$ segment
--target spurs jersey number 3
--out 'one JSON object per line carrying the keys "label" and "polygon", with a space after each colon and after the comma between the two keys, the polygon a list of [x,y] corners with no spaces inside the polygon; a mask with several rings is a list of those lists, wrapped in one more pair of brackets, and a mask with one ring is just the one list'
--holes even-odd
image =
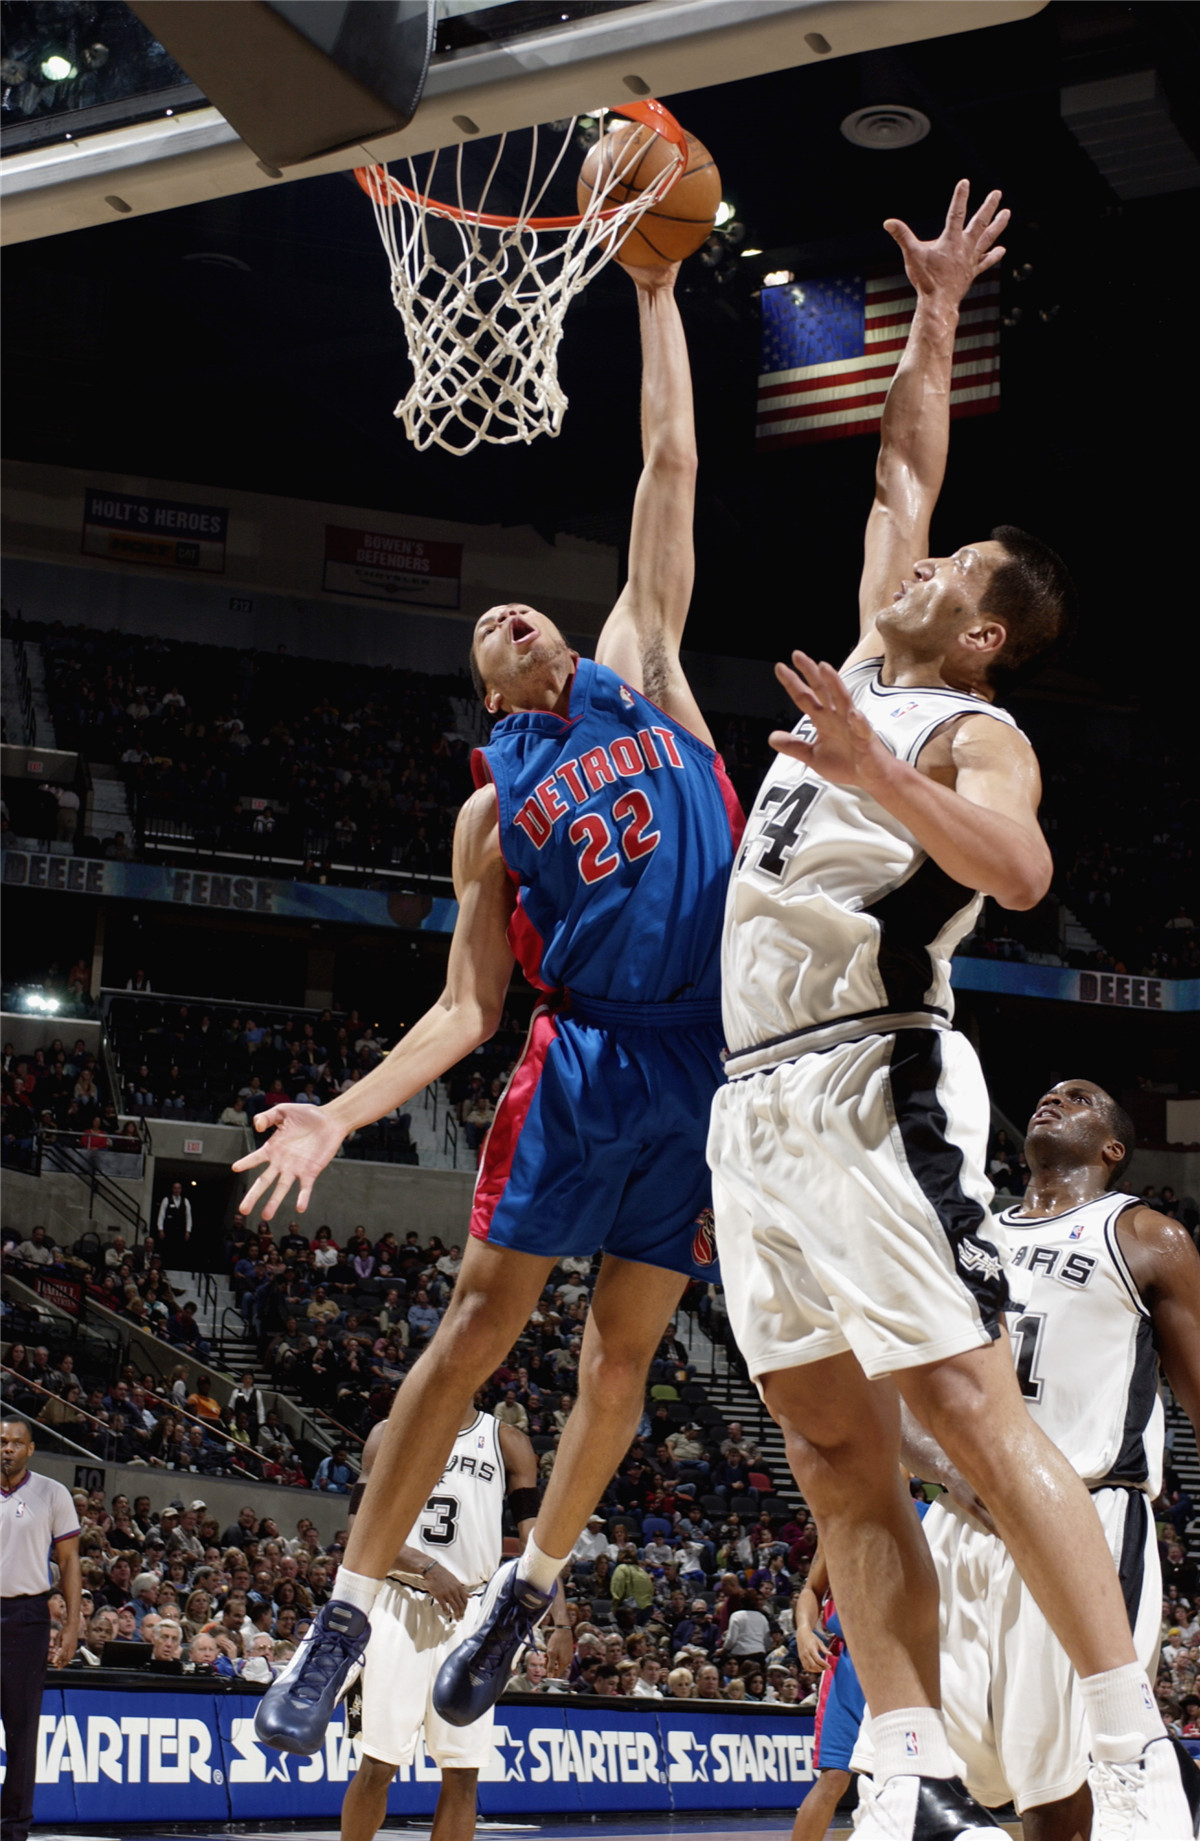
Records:
{"label": "spurs jersey number 3", "polygon": [[406,1543],[445,1567],[471,1589],[483,1584],[497,1569],[501,1556],[505,1469],[499,1441],[499,1425],[493,1415],[481,1412],[469,1427],[459,1433],[440,1480],[427,1501]]}
{"label": "spurs jersey number 3", "polygon": [[[746,827],[726,905],[722,963],[725,1026],[730,1059],[778,1048],[785,1056],[790,1039],[810,1031],[880,1019],[926,1013],[935,1021],[952,1014],[948,961],[956,945],[971,930],[982,899],[942,871],[904,826],[859,789],[832,784],[801,762],[779,755],[767,775]],[[964,714],[983,714],[1016,728],[1008,712],[951,689],[887,687],[880,682],[881,659],[873,659],[846,670],[843,679],[854,703],[894,755],[914,765],[927,741],[948,722]],[[803,740],[814,734],[806,717],[793,732]]]}
{"label": "spurs jersey number 3", "polygon": [[1012,1300],[1007,1317],[1021,1389],[1031,1413],[1089,1486],[1120,1482],[1156,1495],[1161,1487],[1164,1433],[1152,1324],[1117,1241],[1117,1220],[1138,1198],[1117,1192],[1050,1218],[1033,1218],[1011,1209],[1001,1216],[1013,1255],[1007,1272]]}

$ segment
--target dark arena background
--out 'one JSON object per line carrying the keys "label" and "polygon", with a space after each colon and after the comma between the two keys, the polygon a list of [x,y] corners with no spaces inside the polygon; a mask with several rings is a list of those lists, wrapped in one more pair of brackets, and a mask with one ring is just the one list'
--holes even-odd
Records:
{"label": "dark arena background", "polygon": [[[46,1676],[39,1731],[34,1834],[333,1833],[357,1760],[351,1704],[311,1759],[271,1751],[253,1735],[256,1700],[329,1593],[362,1447],[449,1303],[465,1244],[478,1152],[526,1037],[536,993],[517,972],[494,1039],[405,1106],[350,1138],[302,1217],[286,1206],[268,1226],[237,1214],[254,1114],[280,1099],[327,1101],[377,1064],[442,991],[456,914],[450,839],[487,726],[466,667],[473,622],[510,597],[542,610],[588,652],[623,583],[640,456],[635,292],[616,262],[594,274],[566,312],[558,370],[568,403],[559,436],[458,454],[412,445],[391,411],[409,387],[408,354],[371,208],[351,169],[474,141],[553,122],[572,176],[601,130],[599,106],[658,96],[718,161],[723,205],[676,284],[693,369],[699,466],[686,670],[747,811],[771,757],[767,734],[796,720],[771,671],[795,647],[838,662],[850,648],[882,393],[863,385],[859,415],[780,403],[780,373],[855,355],[815,318],[901,268],[884,217],[934,237],[956,180],[1004,191],[1007,254],[984,291],[932,536],[935,554],[1005,522],[1039,533],[1067,559],[1082,605],[1071,649],[1009,701],[1041,760],[1054,885],[1028,913],[987,904],[953,963],[957,1024],[979,1051],[991,1098],[990,1172],[1002,1207],[1025,1188],[1024,1125],[1047,1086],[1086,1075],[1121,1101],[1139,1134],[1125,1186],[1200,1231],[1200,963],[1195,705],[1195,269],[1200,177],[1200,11],[1182,2],[1093,0],[452,0],[364,9],[399,21],[364,62],[342,54],[354,6],[152,6],[4,0],[0,101],[3,200],[3,1404],[35,1423],[35,1469],[78,1493],[85,1608],[77,1661]],[[815,1550],[815,1528],[731,1335],[720,1286],[692,1283],[649,1374],[643,1421],[568,1582],[577,1643],[569,1688],[533,1653],[498,1708],[494,1751],[478,1782],[479,1827],[577,1836],[786,1835],[813,1781],[818,1678],[796,1649],[791,1608]],[[1191,1426],[1165,1386],[1169,1469],[1158,1515],[1168,1594],[1158,1696],[1169,1731],[1200,1740],[1200,1467]],[[563,1266],[482,1400],[530,1433],[544,1487],[575,1389],[579,1344],[598,1264]],[[440,1777],[422,1747],[389,1791],[387,1827],[429,1826]],[[753,1672],[724,1651],[726,1621],[753,1588],[770,1627]],[[181,1618],[177,1655],[143,1639],[148,1614]],[[627,1535],[647,1601],[612,1592]],[[523,168],[507,154],[500,210],[519,210]],[[777,328],[803,320],[808,345],[781,347]]]}

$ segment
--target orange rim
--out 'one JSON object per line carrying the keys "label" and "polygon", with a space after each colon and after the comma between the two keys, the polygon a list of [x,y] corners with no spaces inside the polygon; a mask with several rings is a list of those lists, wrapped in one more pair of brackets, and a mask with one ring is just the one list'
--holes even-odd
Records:
{"label": "orange rim", "polygon": [[[472,212],[461,207],[445,203],[410,189],[394,178],[382,164],[355,168],[353,174],[364,191],[378,204],[393,204],[400,197],[437,215],[499,229],[511,228],[521,224],[535,231],[573,229],[581,223],[583,214],[529,218]],[[673,169],[670,184],[661,196],[666,196],[685,170],[688,153],[686,133],[670,112],[658,101],[651,99],[616,106],[609,111],[651,128],[678,150],[682,157]],[[614,219],[623,207],[615,206],[596,212],[597,222]]]}

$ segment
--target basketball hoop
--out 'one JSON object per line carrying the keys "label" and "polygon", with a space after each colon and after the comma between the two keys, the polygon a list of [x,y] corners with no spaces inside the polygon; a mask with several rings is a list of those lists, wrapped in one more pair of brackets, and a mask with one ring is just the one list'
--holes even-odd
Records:
{"label": "basketball hoop", "polygon": [[616,160],[580,214],[537,215],[572,143],[577,118],[571,120],[547,172],[539,173],[540,144],[548,130],[535,128],[520,208],[514,216],[485,210],[507,149],[511,185],[511,134],[502,134],[476,200],[464,198],[464,146],[454,155],[455,202],[444,202],[431,195],[439,154],[419,185],[412,160],[407,160],[409,183],[402,183],[381,166],[358,167],[355,176],[372,203],[391,271],[393,300],[403,322],[414,376],[411,387],[394,411],[419,451],[436,443],[454,454],[466,454],[481,442],[504,445],[559,433],[567,401],[557,381],[557,354],[567,308],[646,211],[659,204],[684,171],[688,155],[685,132],[661,103],[648,99],[611,110],[652,130],[671,146],[673,157],[632,196],[624,196],[642,157],[637,147]]}

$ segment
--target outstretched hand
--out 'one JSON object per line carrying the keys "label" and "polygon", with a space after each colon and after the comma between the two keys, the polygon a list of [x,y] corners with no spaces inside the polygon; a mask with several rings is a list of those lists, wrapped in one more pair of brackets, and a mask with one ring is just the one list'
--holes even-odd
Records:
{"label": "outstretched hand", "polygon": [[945,296],[958,303],[980,276],[1001,262],[1007,250],[997,242],[1011,218],[1009,209],[999,209],[1001,191],[992,190],[968,222],[966,218],[969,196],[969,181],[963,179],[955,187],[943,230],[936,239],[923,243],[903,221],[893,218],[885,220],[883,227],[894,239],[903,253],[906,275],[918,294]]}
{"label": "outstretched hand", "polygon": [[296,1183],[300,1186],[295,1208],[300,1214],[306,1210],[316,1178],[335,1156],[347,1132],[327,1109],[310,1105],[281,1104],[256,1115],[254,1122],[257,1132],[274,1131],[266,1144],[233,1164],[232,1169],[239,1174],[264,1165],[262,1171],[239,1203],[239,1214],[250,1215],[259,1199],[263,1200],[261,1219],[270,1222]]}
{"label": "outstretched hand", "polygon": [[861,712],[855,707],[837,670],[830,664],[818,663],[798,649],[792,655],[795,669],[782,663],[776,665],[776,677],[812,725],[816,736],[808,741],[784,731],[774,731],[768,739],[775,750],[809,765],[823,778],[836,784],[851,785],[868,791],[893,758]]}

